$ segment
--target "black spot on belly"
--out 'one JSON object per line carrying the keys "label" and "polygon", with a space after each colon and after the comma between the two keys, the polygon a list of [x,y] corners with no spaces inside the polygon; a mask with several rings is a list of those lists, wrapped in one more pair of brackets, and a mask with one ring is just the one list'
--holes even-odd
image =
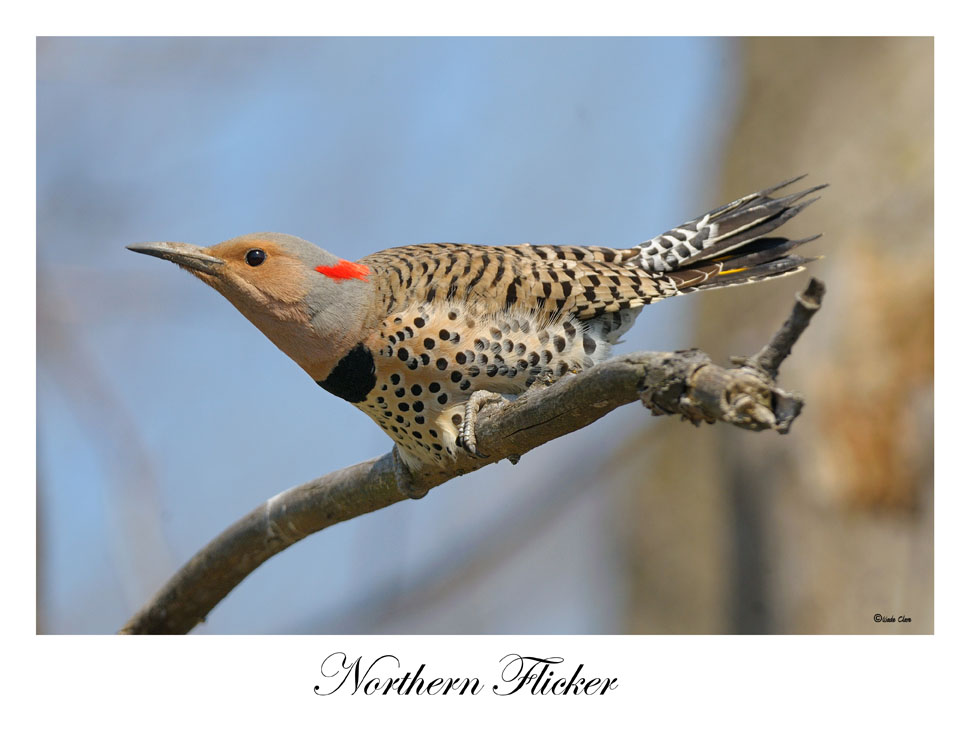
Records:
{"label": "black spot on belly", "polygon": [[373,355],[363,344],[359,344],[341,359],[325,380],[316,382],[325,390],[349,402],[355,403],[363,401],[376,384],[376,374]]}

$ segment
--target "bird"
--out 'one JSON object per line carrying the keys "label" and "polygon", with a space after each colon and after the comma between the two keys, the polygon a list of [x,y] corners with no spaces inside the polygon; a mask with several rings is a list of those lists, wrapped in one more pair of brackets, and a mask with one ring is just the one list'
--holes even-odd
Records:
{"label": "bird", "polygon": [[817,258],[794,255],[791,251],[821,235],[798,240],[770,234],[819,198],[807,198],[829,184],[779,196],[802,175],[719,206],[654,238],[625,249],[574,245],[427,243],[384,249],[352,263],[296,236],[271,232],[247,234],[207,247],[178,242],[147,242],[128,245],[128,250],[172,261],[218,291],[323,389],[361,409],[389,435],[407,469],[452,467],[459,455],[488,456],[478,449],[474,425],[482,408],[603,362],[646,305],[686,293],[736,286],[796,274]]}

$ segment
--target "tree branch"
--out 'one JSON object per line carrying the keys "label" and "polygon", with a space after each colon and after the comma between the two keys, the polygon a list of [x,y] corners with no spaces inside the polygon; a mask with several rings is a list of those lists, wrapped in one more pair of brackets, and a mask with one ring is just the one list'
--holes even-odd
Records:
{"label": "tree branch", "polygon": [[480,459],[461,453],[452,469],[442,470],[427,467],[411,472],[399,460],[396,448],[383,456],[339,470],[279,494],[234,524],[198,553],[120,630],[124,634],[189,632],[241,581],[267,559],[305,537],[340,522],[424,494],[437,485],[506,458],[514,462],[525,453],[549,441],[586,426],[620,406],[639,399],[655,415],[679,415],[696,425],[720,420],[750,430],[771,430],[786,434],[804,404],[800,396],[774,386],[778,368],[819,307],[825,286],[813,278],[784,325],[758,354],[750,358],[733,358],[734,368],[717,367],[701,350],[632,353],[607,361],[541,389],[533,389],[514,400],[483,408],[476,427]]}

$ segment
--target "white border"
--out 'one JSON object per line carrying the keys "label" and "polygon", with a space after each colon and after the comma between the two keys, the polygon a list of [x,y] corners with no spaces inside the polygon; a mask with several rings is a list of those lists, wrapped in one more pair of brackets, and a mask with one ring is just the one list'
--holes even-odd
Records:
{"label": "white border", "polygon": [[[937,195],[941,226],[937,249],[939,337],[961,349],[940,348],[937,383],[944,396],[966,384],[958,375],[966,336],[961,296],[966,151],[964,73],[968,66],[956,14],[933,13],[934,3],[811,3],[650,4],[635,18],[629,2],[531,4],[521,2],[469,7],[464,16],[456,3],[367,3],[355,11],[318,4],[277,2],[253,7],[250,18],[242,5],[173,2],[137,6],[127,2],[45,3],[18,9],[20,27],[8,32],[2,52],[6,92],[4,206],[8,225],[4,270],[12,278],[2,296],[9,346],[23,363],[6,365],[4,386],[11,411],[4,450],[16,465],[5,499],[14,510],[3,554],[9,575],[5,615],[7,708],[38,739],[87,731],[105,739],[241,735],[245,739],[308,733],[435,739],[434,729],[473,739],[489,729],[500,735],[563,734],[569,740],[615,733],[664,739],[743,734],[749,737],[938,739],[958,721],[963,653],[966,630],[966,478],[955,471],[964,435],[959,406],[937,419],[936,637],[851,637],[311,637],[79,638],[34,636],[33,501],[35,465],[30,422],[34,423],[34,284],[34,151],[34,35],[318,33],[328,34],[583,34],[734,33],[942,34],[937,38]],[[446,702],[439,698],[322,700],[311,693],[318,664],[333,649],[372,655],[389,652],[457,674],[487,674],[507,651],[557,654],[621,677],[616,696],[577,700],[485,697]]]}

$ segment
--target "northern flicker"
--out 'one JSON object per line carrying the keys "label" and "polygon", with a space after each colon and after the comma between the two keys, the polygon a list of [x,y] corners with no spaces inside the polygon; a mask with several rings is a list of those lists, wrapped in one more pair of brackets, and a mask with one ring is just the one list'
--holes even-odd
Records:
{"label": "northern flicker", "polygon": [[812,259],[789,254],[805,241],[766,236],[817,199],[804,199],[825,185],[780,197],[775,194],[798,178],[738,199],[632,248],[520,244],[500,246],[442,243],[412,245],[383,250],[355,262],[346,261],[302,239],[279,233],[253,233],[206,248],[175,242],[139,243],[127,248],[175,262],[217,290],[277,346],[301,366],[319,386],[366,412],[396,443],[402,459],[411,469],[425,463],[445,467],[461,448],[475,455],[474,422],[482,404],[501,395],[517,395],[536,383],[544,385],[602,361],[648,303],[693,291],[733,286],[794,274]]}

